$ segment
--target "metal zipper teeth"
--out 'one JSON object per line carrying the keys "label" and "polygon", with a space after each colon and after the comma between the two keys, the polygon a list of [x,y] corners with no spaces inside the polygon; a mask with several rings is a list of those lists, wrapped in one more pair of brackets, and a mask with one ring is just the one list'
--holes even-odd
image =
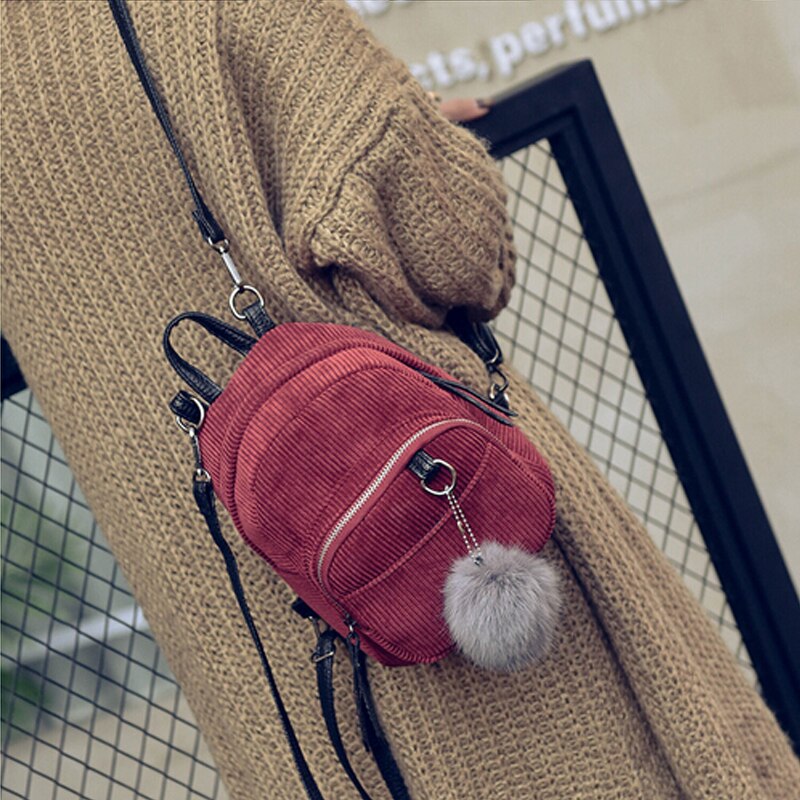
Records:
{"label": "metal zipper teeth", "polygon": [[421,429],[408,439],[398,448],[384,465],[378,474],[357,499],[348,509],[338,521],[326,538],[319,556],[317,566],[317,577],[320,587],[324,589],[322,574],[323,562],[328,551],[344,528],[380,487],[393,468],[402,456],[414,442],[433,429],[446,425],[465,424],[482,427],[472,420],[461,418],[438,421]]}

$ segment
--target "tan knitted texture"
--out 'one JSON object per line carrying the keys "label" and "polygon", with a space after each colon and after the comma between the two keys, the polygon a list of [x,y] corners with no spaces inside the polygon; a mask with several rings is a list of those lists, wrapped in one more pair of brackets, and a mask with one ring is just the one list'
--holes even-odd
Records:
{"label": "tan knitted texture", "polygon": [[[233,798],[301,798],[301,789],[259,666],[220,561],[190,499],[190,451],[167,412],[165,401],[179,386],[160,351],[160,336],[168,317],[189,307],[224,316],[228,278],[190,219],[188,196],[174,160],[135,76],[104,2],[2,3],[2,96],[3,328],[194,710]],[[333,321],[369,326],[480,386],[481,366],[465,348],[437,329],[448,306],[468,304],[489,314],[503,305],[512,281],[513,259],[500,179],[477,141],[441,117],[403,67],[380,48],[345,6],[329,2],[157,2],[132,4],[132,17],[190,162],[208,202],[230,235],[242,274],[262,289],[278,319]],[[518,675],[498,676],[475,670],[455,656],[430,667],[372,670],[379,709],[416,799],[694,798],[797,798],[800,771],[783,735],[671,568],[582,451],[525,384],[512,391],[523,428],[549,459],[558,482],[558,530],[545,551],[565,583],[566,611],[555,651],[543,664]],[[308,654],[312,632],[289,611],[290,593],[260,559],[242,545],[226,519],[225,530],[238,555],[246,589],[301,741],[327,798],[354,798],[321,726]],[[339,674],[339,706],[349,749],[376,798],[385,796],[371,760],[358,745],[345,674]],[[178,343],[214,375],[223,380],[236,363],[229,355],[187,335]]]}

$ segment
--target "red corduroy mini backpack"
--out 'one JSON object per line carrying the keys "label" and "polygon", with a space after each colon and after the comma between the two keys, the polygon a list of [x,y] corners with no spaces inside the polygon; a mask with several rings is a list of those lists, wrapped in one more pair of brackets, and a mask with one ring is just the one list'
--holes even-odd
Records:
{"label": "red corduroy mini backpack", "polygon": [[[170,404],[180,427],[189,433],[195,453],[194,493],[199,507],[225,559],[234,591],[258,650],[309,797],[320,798],[284,708],[239,579],[235,559],[220,530],[214,502],[215,491],[244,539],[298,594],[295,610],[314,621],[319,636],[314,653],[322,712],[337,755],[363,799],[369,797],[353,771],[336,722],[332,674],[336,638],[344,638],[352,663],[356,706],[365,746],[372,751],[393,798],[410,798],[378,719],[367,677],[366,653],[388,666],[434,662],[457,647],[481,668],[507,670],[522,668],[546,653],[560,610],[557,578],[547,562],[536,556],[552,532],[555,517],[554,486],[548,466],[535,448],[509,420],[510,413],[500,401],[482,397],[440,370],[377,335],[348,326],[307,323],[272,325],[259,298],[244,310],[260,339],[206,315],[188,311],[168,325],[163,342],[168,359],[196,394],[180,391]],[[223,389],[176,353],[169,338],[177,325],[190,319],[245,356]]]}
{"label": "red corduroy mini backpack", "polygon": [[[240,580],[235,557],[223,534],[216,511],[215,494],[228,510],[239,533],[299,596],[293,608],[314,622],[318,639],[313,653],[322,712],[336,754],[362,800],[370,799],[348,760],[337,723],[332,680],[336,641],[344,640],[352,664],[355,707],[364,744],[372,752],[393,799],[411,797],[383,732],[368,683],[366,653],[388,667],[435,662],[457,648],[481,668],[507,670],[522,668],[544,654],[557,624],[560,604],[556,572],[537,554],[552,533],[555,517],[554,485],[548,466],[532,444],[514,427],[506,396],[501,352],[489,328],[455,311],[450,320],[455,333],[483,359],[494,382],[487,397],[455,381],[450,375],[380,336],[350,326],[297,322],[274,325],[257,290],[243,282],[231,256],[228,240],[195,185],[146,64],[124,0],[108,1],[138,76],[181,167],[195,206],[193,216],[205,241],[219,253],[235,285],[228,301],[233,315],[249,323],[257,337],[205,314],[187,311],[171,321],[163,334],[166,358],[192,391],[181,390],[169,404],[181,428],[188,434],[194,453],[193,495],[225,563],[231,585],[256,648],[307,796],[323,800],[284,706]],[[178,324],[191,321],[243,356],[224,388],[176,353],[170,338]],[[256,298],[240,310],[239,305],[247,294]]]}
{"label": "red corduroy mini backpack", "polygon": [[[471,392],[442,371],[377,335],[344,325],[289,323],[270,328],[258,341],[216,319],[185,313],[170,324],[164,341],[170,359],[208,405],[197,433],[203,466],[242,536],[319,616],[344,637],[356,630],[364,651],[386,665],[425,663],[443,658],[456,644],[481,667],[515,669],[542,654],[556,621],[555,580],[545,562],[531,558],[548,539],[554,524],[554,489],[549,469],[540,454],[509,420],[504,406]],[[181,320],[199,321],[223,341],[235,341],[247,354],[223,390],[197,371],[178,363],[168,337]],[[186,426],[187,397],[181,395],[174,408]]]}

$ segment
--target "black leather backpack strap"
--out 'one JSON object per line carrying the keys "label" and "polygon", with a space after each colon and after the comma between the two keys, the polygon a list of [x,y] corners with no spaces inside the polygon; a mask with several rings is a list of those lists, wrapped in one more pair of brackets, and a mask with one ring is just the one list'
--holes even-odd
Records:
{"label": "black leather backpack strap", "polygon": [[334,685],[333,680],[337,633],[334,629],[328,629],[320,633],[315,650],[312,655],[312,660],[315,664],[319,699],[323,718],[325,722],[329,737],[341,766],[351,781],[362,800],[371,800],[370,796],[359,780],[348,757],[341,735],[338,723],[334,699]]}
{"label": "black leather backpack strap", "polygon": [[126,5],[124,0],[109,0],[109,4],[126,48],[146,94],[178,161],[195,205],[192,215],[196,222],[204,239],[211,243],[225,242],[226,237],[221,227],[205,203],[192,177],[170,122],[162,101],[157,91],[147,66]]}
{"label": "black leather backpack strap", "polygon": [[196,503],[205,520],[210,533],[224,560],[233,591],[246,624],[261,661],[277,711],[297,769],[309,800],[324,800],[311,772],[296,735],[283,702],[268,659],[250,610],[239,575],[236,559],[221,530],[215,504],[213,487],[198,458],[195,478],[193,484]]}
{"label": "black leather backpack strap", "polygon": [[[366,667],[366,658],[357,646],[347,642],[353,662],[354,694],[362,737],[365,747],[373,756],[393,800],[410,800],[410,795],[379,721],[369,685]],[[322,715],[332,744],[340,763],[362,800],[372,800],[357,777],[348,756],[341,736],[335,707],[333,678],[336,640],[340,638],[334,629],[328,629],[320,633],[312,658],[316,667],[318,691]],[[353,653],[354,645],[357,653]]]}
{"label": "black leather backpack strap", "polygon": [[209,315],[199,312],[184,312],[171,320],[165,330],[163,337],[163,346],[165,354],[170,364],[180,377],[207,403],[213,402],[222,392],[222,388],[196,367],[188,362],[177,353],[171,342],[171,336],[177,326],[184,321],[190,321],[199,325],[216,338],[242,355],[246,355],[256,343],[256,339],[237,328]]}
{"label": "black leather backpack strap", "polygon": [[[243,281],[230,252],[230,244],[223,229],[205,202],[194,180],[182,151],[163,102],[158,92],[143,53],[125,0],[107,0],[121,37],[141,84],[179,165],[194,204],[192,215],[204,240],[221,258],[234,286],[228,302],[232,312],[238,319],[247,321],[259,337],[276,326],[265,310],[263,300],[256,289]],[[239,312],[236,307],[236,297],[249,292],[253,292],[258,300]]]}
{"label": "black leather backpack strap", "polygon": [[395,759],[388,741],[382,728],[372,694],[368,676],[367,659],[360,647],[357,635],[352,630],[347,640],[352,663],[354,692],[363,741],[367,750],[371,752],[393,800],[412,800],[398,764]]}
{"label": "black leather backpack strap", "polygon": [[454,333],[479,356],[486,366],[500,366],[503,361],[502,351],[490,327],[487,323],[471,319],[467,310],[463,308],[452,309],[448,316],[448,322]]}
{"label": "black leather backpack strap", "polygon": [[483,362],[490,377],[489,398],[495,404],[507,409],[509,405],[506,395],[509,381],[501,369],[503,362],[503,354],[499,344],[491,328],[486,322],[474,320],[466,308],[460,307],[450,311],[447,318],[447,322],[452,330]]}

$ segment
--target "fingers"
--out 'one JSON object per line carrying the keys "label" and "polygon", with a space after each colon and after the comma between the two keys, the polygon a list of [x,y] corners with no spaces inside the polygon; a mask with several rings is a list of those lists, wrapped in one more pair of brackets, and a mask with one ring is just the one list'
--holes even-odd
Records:
{"label": "fingers", "polygon": [[469,98],[457,98],[439,102],[439,108],[443,115],[448,119],[455,122],[465,122],[479,118],[487,114],[490,109],[489,104],[484,100]]}

